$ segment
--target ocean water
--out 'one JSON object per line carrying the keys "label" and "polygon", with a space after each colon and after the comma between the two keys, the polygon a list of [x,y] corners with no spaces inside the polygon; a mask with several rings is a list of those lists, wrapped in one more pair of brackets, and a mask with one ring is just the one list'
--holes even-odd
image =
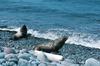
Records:
{"label": "ocean water", "polygon": [[40,38],[49,39],[53,40],[62,36],[69,36],[69,38],[66,42],[66,44],[71,44],[80,45],[88,47],[99,48],[100,50],[100,0],[0,0],[0,26],[7,26],[7,28],[0,28],[0,30],[4,30],[17,31],[21,25],[22,26],[23,24],[27,25],[28,29],[28,33],[30,33],[35,36]]}

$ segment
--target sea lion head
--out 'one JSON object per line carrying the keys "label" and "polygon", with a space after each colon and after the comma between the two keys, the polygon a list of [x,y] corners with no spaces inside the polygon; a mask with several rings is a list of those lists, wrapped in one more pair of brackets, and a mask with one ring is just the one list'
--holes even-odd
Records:
{"label": "sea lion head", "polygon": [[64,36],[60,39],[65,42],[68,38],[67,36]]}
{"label": "sea lion head", "polygon": [[66,36],[59,38],[55,40],[54,41],[53,45],[55,49],[55,51],[57,51],[61,48],[62,48],[68,38],[69,37]]}
{"label": "sea lion head", "polygon": [[22,36],[26,36],[27,34],[27,29],[26,25],[23,25],[20,30],[20,31],[22,35]]}

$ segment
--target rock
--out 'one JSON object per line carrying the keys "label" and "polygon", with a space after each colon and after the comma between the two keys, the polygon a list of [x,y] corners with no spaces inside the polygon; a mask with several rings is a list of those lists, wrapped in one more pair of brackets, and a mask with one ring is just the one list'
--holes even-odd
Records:
{"label": "rock", "polygon": [[29,53],[22,53],[24,54],[20,53],[19,52],[18,58],[21,58],[26,60],[29,61],[31,56]]}
{"label": "rock", "polygon": [[48,66],[48,65],[44,63],[40,63],[39,66]]}
{"label": "rock", "polygon": [[[63,66],[65,65],[59,64],[56,65],[59,66]],[[66,64],[66,66],[67,66],[67,65]]]}
{"label": "rock", "polygon": [[[40,57],[42,60],[47,61],[60,61],[64,59],[63,56],[54,54],[44,52],[35,50],[36,51],[34,51],[36,55]],[[38,59],[39,59],[39,58],[38,57]]]}
{"label": "rock", "polygon": [[20,50],[20,53],[28,53],[28,50],[27,49],[24,49]]}
{"label": "rock", "polygon": [[15,66],[17,65],[13,62],[6,62],[6,66]]}
{"label": "rock", "polygon": [[14,49],[6,47],[4,47],[4,53],[8,54],[12,53],[15,54],[16,53]]}
{"label": "rock", "polygon": [[84,66],[100,66],[100,62],[97,60],[93,58],[88,58],[90,59],[87,59]]}
{"label": "rock", "polygon": [[19,59],[18,66],[28,66],[28,64],[29,64],[27,60],[23,59]]}
{"label": "rock", "polygon": [[36,51],[34,52],[37,57],[37,59],[43,62],[48,62],[49,61],[45,54],[43,53],[45,52],[40,51]]}
{"label": "rock", "polygon": [[5,59],[10,62],[15,62],[17,65],[18,61],[18,56],[17,58],[16,54],[7,54],[6,56],[5,54]]}
{"label": "rock", "polygon": [[0,52],[3,52],[3,48],[1,46],[0,48]]}
{"label": "rock", "polygon": [[39,64],[33,63],[35,64],[31,63],[26,64],[29,66],[39,66]]}
{"label": "rock", "polygon": [[0,59],[0,64],[4,63],[5,62],[7,61],[4,59]]}
{"label": "rock", "polygon": [[0,53],[0,59],[1,59],[5,57],[5,53],[1,52],[3,53]]}
{"label": "rock", "polygon": [[63,61],[64,60],[63,56],[55,54],[47,53],[43,53],[47,56],[48,60],[53,61]]}
{"label": "rock", "polygon": [[62,61],[64,59],[63,56],[54,54],[44,52],[35,50],[34,53],[37,57],[39,59],[43,61]]}
{"label": "rock", "polygon": [[65,61],[61,61],[61,64],[64,65],[70,66],[70,65],[74,64],[72,60],[68,59],[63,60]]}
{"label": "rock", "polygon": [[34,66],[38,66],[40,63],[40,61],[38,60],[34,61],[33,61],[30,63]]}
{"label": "rock", "polygon": [[35,54],[33,54],[34,52],[35,51],[31,50],[27,52],[33,55]]}

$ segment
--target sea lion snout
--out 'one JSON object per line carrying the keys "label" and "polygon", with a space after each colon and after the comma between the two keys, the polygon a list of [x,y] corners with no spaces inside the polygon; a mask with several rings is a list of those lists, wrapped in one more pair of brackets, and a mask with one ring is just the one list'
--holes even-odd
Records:
{"label": "sea lion snout", "polygon": [[68,38],[68,36],[64,36],[63,38],[62,36],[62,40],[66,41]]}

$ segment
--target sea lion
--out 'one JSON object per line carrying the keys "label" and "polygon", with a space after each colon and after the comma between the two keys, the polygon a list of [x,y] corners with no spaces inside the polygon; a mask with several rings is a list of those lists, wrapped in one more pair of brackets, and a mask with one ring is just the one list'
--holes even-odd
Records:
{"label": "sea lion", "polygon": [[54,41],[47,44],[38,45],[35,47],[34,48],[35,50],[47,52],[49,53],[54,52],[58,52],[58,50],[62,48],[65,43],[65,41],[69,38],[67,37],[61,37],[63,38],[59,38],[55,40]]}
{"label": "sea lion", "polygon": [[20,29],[15,35],[14,33],[13,39],[15,39],[15,40],[20,38],[24,38],[27,37],[28,33],[27,35],[27,29],[26,25],[23,25]]}

